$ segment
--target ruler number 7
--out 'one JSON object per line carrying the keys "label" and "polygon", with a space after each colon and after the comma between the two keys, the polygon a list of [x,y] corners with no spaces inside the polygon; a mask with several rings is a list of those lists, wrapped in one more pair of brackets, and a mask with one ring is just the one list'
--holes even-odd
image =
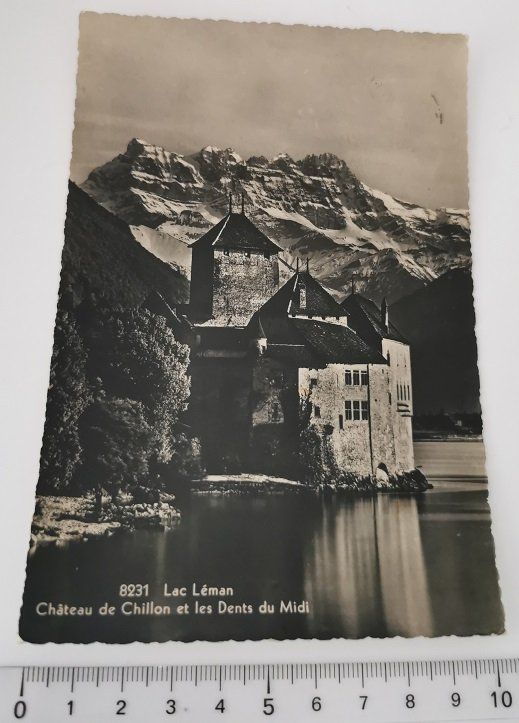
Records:
{"label": "ruler number 7", "polygon": [[361,710],[365,710],[367,705],[368,697],[367,695],[360,695],[359,697],[361,701]]}

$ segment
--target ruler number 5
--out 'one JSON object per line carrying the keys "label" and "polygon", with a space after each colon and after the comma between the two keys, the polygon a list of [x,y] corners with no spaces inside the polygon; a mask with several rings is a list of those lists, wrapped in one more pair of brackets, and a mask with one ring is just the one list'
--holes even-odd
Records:
{"label": "ruler number 5", "polygon": [[273,714],[275,709],[273,703],[273,698],[267,697],[268,698],[264,698],[263,705],[263,714],[269,716]]}

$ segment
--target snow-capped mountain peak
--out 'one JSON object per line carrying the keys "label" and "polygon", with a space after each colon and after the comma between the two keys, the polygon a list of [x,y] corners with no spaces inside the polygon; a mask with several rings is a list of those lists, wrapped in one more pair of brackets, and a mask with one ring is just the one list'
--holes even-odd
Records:
{"label": "snow-capped mountain peak", "polygon": [[454,209],[425,209],[371,188],[358,179],[344,160],[331,153],[313,154],[296,161],[284,152],[271,159],[257,155],[245,160],[232,148],[222,149],[208,145],[192,155],[184,156],[139,139],[131,139],[125,152],[92,172],[81,187],[101,204],[134,227],[136,237],[162,260],[179,265],[188,272],[189,258],[185,248],[227,212],[229,192],[244,196],[247,215],[284,250],[284,261],[294,266],[297,257],[309,258],[313,273],[341,298],[354,274],[357,286],[377,300],[384,295],[392,301],[423,286],[450,269],[468,267],[470,263],[469,225],[467,211]]}

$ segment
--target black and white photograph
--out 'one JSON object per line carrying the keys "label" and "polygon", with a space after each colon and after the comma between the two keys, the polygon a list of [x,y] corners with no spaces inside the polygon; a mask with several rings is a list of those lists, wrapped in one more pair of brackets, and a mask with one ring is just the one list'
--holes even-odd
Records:
{"label": "black and white photograph", "polygon": [[462,636],[500,634],[505,628],[492,535],[483,438],[471,266],[467,134],[467,38],[462,35],[85,13],[80,16],[76,103],[59,289],[42,446],[19,629],[20,638],[31,643],[105,643]]}

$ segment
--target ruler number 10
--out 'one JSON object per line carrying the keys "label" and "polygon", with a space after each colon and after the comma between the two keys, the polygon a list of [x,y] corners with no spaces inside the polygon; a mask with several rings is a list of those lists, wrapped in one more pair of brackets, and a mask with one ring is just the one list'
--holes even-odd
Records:
{"label": "ruler number 10", "polygon": [[512,696],[510,692],[506,690],[502,691],[496,692],[495,691],[491,693],[491,697],[493,701],[494,708],[502,707],[507,708],[511,707],[512,703]]}

